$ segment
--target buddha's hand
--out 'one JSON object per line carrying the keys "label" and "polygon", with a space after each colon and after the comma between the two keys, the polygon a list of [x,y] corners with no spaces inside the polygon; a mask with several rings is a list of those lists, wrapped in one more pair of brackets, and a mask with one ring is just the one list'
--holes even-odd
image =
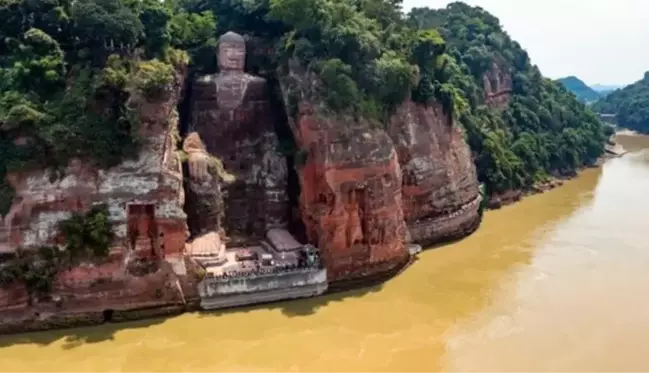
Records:
{"label": "buddha's hand", "polygon": [[210,157],[207,153],[203,152],[192,152],[188,154],[188,162],[190,178],[194,181],[202,183],[211,180],[212,178],[209,171],[210,169]]}

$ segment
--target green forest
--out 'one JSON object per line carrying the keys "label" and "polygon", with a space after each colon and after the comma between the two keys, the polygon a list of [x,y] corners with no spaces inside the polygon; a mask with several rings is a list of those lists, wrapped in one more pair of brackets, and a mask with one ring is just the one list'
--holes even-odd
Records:
{"label": "green forest", "polygon": [[[440,102],[458,126],[463,126],[481,178],[490,192],[526,187],[554,173],[571,173],[581,166],[593,162],[601,154],[606,135],[598,118],[559,84],[543,77],[522,47],[504,32],[497,18],[481,9],[456,2],[441,10],[418,8],[405,15],[398,0],[0,0],[0,115],[0,209],[0,215],[8,208],[12,191],[4,182],[6,171],[39,165],[59,169],[72,157],[83,157],[107,168],[136,153],[138,120],[129,104],[135,96],[156,97],[174,78],[175,71],[189,63],[190,79],[194,74],[216,72],[214,52],[219,34],[232,30],[273,46],[270,58],[248,62],[257,70],[284,75],[290,57],[316,73],[323,84],[322,100],[332,112],[371,117],[383,123],[392,109],[409,96],[420,103]],[[494,62],[512,73],[513,89],[510,103],[506,109],[489,108],[483,101],[482,75]]]}
{"label": "green forest", "polygon": [[616,114],[616,120],[618,125],[643,133],[649,133],[649,72],[646,72],[642,79],[632,84],[611,93],[604,98],[596,102],[593,106],[593,110],[601,113]]}

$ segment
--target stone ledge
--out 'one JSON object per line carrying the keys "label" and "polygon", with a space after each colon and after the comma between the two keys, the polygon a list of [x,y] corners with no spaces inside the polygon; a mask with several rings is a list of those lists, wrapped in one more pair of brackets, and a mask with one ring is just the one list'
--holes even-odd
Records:
{"label": "stone ledge", "polygon": [[[32,315],[23,315],[19,317],[11,319],[4,319],[0,324],[0,335],[5,334],[14,334],[39,331],[98,325],[105,323],[104,318],[103,310],[95,310],[91,311],[53,313],[37,319]],[[163,305],[144,307],[125,310],[114,310],[112,315],[111,322],[123,322],[163,316],[167,316],[180,314],[187,310],[185,306],[177,304],[163,304]]]}

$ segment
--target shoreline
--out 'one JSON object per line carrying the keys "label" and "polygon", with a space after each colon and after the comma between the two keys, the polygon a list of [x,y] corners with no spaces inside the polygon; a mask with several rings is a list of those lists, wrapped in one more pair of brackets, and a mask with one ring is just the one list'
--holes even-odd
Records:
{"label": "shoreline", "polygon": [[[36,310],[30,314],[22,314],[13,318],[9,317],[0,323],[0,335],[16,335],[26,333],[110,324],[117,324],[122,322],[162,317],[176,316],[188,312],[211,313],[216,310],[201,310],[199,299],[188,299],[185,304],[172,303],[155,305],[130,309],[113,310],[108,321],[103,310],[82,311],[46,312],[42,315]],[[329,283],[328,289],[319,297],[376,286],[386,282],[399,275],[418,260],[418,254],[408,254],[393,266],[373,275],[366,276],[360,275],[347,279]],[[578,177],[584,169],[600,167],[607,160],[620,157],[621,155],[604,154],[592,166],[584,166],[573,174],[560,176],[553,176],[548,180],[525,190],[510,191],[490,198],[485,208],[492,210],[515,203],[527,196],[539,194],[563,185],[565,181]],[[462,239],[471,235],[478,229],[483,218],[481,212],[465,231],[447,237],[443,240],[432,245],[426,245],[422,251],[427,250]],[[237,307],[228,307],[230,311],[245,307],[253,307],[265,304],[282,302],[288,300],[280,300]]]}
{"label": "shoreline", "polygon": [[612,154],[606,153],[601,156],[591,165],[581,167],[573,173],[571,174],[555,176],[551,176],[547,181],[539,182],[528,188],[519,190],[512,190],[490,197],[486,207],[489,210],[494,210],[518,202],[524,198],[530,196],[543,193],[561,186],[567,181],[571,180],[579,176],[584,170],[588,169],[601,167],[606,161],[624,156],[627,152],[620,154]]}

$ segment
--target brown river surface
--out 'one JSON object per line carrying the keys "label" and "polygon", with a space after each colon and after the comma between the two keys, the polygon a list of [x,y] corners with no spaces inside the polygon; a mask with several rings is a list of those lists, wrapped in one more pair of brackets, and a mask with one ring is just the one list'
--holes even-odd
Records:
{"label": "brown river surface", "polygon": [[632,153],[607,162],[602,168],[588,170],[562,187],[498,210],[487,212],[480,230],[464,240],[422,253],[419,260],[405,272],[382,286],[331,296],[211,314],[185,314],[177,317],[69,330],[0,337],[0,370],[13,371],[425,371],[632,371],[649,370],[649,190],[649,137],[618,136],[618,140]]}

